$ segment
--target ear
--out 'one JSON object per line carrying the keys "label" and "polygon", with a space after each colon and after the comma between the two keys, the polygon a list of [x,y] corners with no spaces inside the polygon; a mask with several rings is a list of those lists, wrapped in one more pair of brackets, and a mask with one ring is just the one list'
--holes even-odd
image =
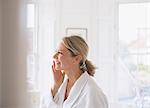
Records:
{"label": "ear", "polygon": [[82,56],[81,55],[77,55],[76,57],[75,55],[75,61],[78,65],[82,59]]}

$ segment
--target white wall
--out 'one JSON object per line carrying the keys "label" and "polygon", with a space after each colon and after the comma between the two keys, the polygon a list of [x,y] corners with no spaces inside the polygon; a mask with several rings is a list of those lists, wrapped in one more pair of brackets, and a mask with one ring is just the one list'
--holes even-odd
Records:
{"label": "white wall", "polygon": [[1,52],[2,54],[1,49],[1,42],[2,32],[1,28],[2,29],[1,27],[2,23],[1,22],[2,18],[1,20],[2,16],[2,1],[0,0],[0,105],[1,107],[1,88],[2,90],[1,85],[2,81],[1,80],[2,79],[1,76]]}
{"label": "white wall", "polygon": [[2,45],[2,76],[1,80],[2,84],[2,92],[1,96],[2,102],[1,108],[27,108],[26,95],[26,52],[25,41],[26,43],[25,36],[25,17],[25,5],[22,4],[26,2],[23,0],[3,0],[2,4],[3,14],[2,19],[3,23],[2,25],[3,35],[1,43]]}
{"label": "white wall", "polygon": [[145,2],[149,2],[150,0],[116,0],[117,2],[122,3],[134,3],[137,2],[135,3]]}
{"label": "white wall", "polygon": [[107,93],[110,100],[116,100],[116,92],[117,84],[116,86],[117,78],[117,71],[115,65],[116,67],[117,61],[117,52],[116,41],[117,37],[116,30],[116,6],[115,0],[100,0],[99,3],[99,16],[97,24],[98,22],[99,44],[99,72],[97,75],[97,79],[104,88],[106,92]]}

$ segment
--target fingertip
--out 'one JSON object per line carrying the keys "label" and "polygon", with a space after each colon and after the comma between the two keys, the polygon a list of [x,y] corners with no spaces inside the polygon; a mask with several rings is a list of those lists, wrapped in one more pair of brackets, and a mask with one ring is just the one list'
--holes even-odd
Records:
{"label": "fingertip", "polygon": [[54,71],[54,66],[52,64],[51,68],[52,66],[53,73]]}

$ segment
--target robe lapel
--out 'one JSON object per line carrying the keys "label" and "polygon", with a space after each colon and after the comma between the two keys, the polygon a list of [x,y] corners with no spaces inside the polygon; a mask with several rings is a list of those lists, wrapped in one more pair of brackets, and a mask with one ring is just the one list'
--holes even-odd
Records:
{"label": "robe lapel", "polygon": [[[59,93],[55,95],[57,96],[55,97],[59,97],[59,101],[58,99],[60,105],[63,105],[64,101],[65,93],[66,91],[67,81],[66,79],[60,88],[58,92]],[[59,95],[60,96],[58,96],[58,95]]]}
{"label": "robe lapel", "polygon": [[86,71],[85,73],[83,73],[75,83],[71,89],[70,94],[66,100],[65,102],[64,100],[64,107],[62,108],[71,108],[74,104],[75,102],[79,97],[86,84],[88,80],[89,75],[88,74]]}

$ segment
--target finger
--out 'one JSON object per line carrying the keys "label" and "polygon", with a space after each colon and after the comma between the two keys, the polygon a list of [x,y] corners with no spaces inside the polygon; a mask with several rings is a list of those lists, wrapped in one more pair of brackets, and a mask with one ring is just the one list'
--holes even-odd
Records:
{"label": "finger", "polygon": [[53,61],[53,65],[55,69],[56,64],[55,66],[55,61]]}
{"label": "finger", "polygon": [[56,71],[54,67],[54,65],[52,65],[52,69],[53,73]]}
{"label": "finger", "polygon": [[56,69],[56,65],[54,60],[53,62],[53,66],[54,72],[58,71]]}

